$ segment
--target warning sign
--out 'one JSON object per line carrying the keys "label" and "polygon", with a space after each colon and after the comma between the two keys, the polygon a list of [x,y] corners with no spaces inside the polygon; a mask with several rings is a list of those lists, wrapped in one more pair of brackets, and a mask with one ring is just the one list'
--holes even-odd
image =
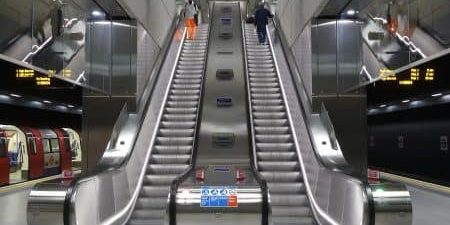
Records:
{"label": "warning sign", "polygon": [[224,186],[202,186],[201,189],[201,198],[200,207],[238,207],[237,199],[237,189],[236,187]]}

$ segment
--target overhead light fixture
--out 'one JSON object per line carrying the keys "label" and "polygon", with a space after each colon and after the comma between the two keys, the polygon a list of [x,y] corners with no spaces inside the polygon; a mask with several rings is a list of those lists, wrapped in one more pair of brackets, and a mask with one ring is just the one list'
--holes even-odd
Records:
{"label": "overhead light fixture", "polygon": [[68,106],[67,104],[67,107],[72,108],[76,107],[74,106],[69,104]]}
{"label": "overhead light fixture", "polygon": [[401,102],[403,103],[408,103],[412,100],[406,99]]}
{"label": "overhead light fixture", "polygon": [[442,93],[435,93],[437,94],[433,94],[430,96],[435,97],[439,97],[443,95]]}
{"label": "overhead light fixture", "polygon": [[53,102],[46,100],[42,101],[47,104],[51,104]]}
{"label": "overhead light fixture", "polygon": [[385,104],[383,104],[378,107],[383,108],[387,107],[387,105]]}
{"label": "overhead light fixture", "polygon": [[346,14],[350,16],[356,15],[355,14],[359,11],[353,10],[355,9],[351,9],[347,11]]}
{"label": "overhead light fixture", "polygon": [[100,11],[96,10],[95,10],[93,12],[92,10],[92,15],[98,17],[103,15]]}
{"label": "overhead light fixture", "polygon": [[12,94],[8,94],[11,96],[17,98],[21,98],[22,96],[17,94],[11,93]]}

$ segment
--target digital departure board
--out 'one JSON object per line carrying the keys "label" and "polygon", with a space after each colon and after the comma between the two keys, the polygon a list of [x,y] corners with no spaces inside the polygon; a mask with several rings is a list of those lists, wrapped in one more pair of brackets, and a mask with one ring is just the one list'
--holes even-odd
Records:
{"label": "digital departure board", "polygon": [[404,70],[394,75],[393,71],[385,70],[379,72],[385,75],[381,80],[367,86],[368,119],[368,165],[373,168],[392,173],[442,185],[450,186],[450,151],[449,147],[450,133],[450,73],[450,55],[447,54]]}
{"label": "digital departure board", "polygon": [[368,96],[368,105],[384,104],[385,102],[394,101],[397,99],[405,98],[409,98],[414,96],[425,95],[443,91],[450,89],[448,85],[450,82],[449,67],[450,69],[450,54],[447,54],[404,70],[395,74],[394,71],[384,68],[379,71],[379,73],[382,79],[374,83],[367,86]]}

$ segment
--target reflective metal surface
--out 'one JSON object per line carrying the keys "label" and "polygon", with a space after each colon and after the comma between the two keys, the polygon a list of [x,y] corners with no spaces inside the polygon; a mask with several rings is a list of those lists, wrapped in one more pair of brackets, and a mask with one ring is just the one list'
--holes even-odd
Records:
{"label": "reflective metal surface", "polygon": [[262,216],[261,211],[261,207],[263,199],[260,188],[256,187],[246,186],[238,187],[237,192],[237,208],[202,208],[198,206],[201,204],[201,189],[198,185],[191,188],[181,188],[178,190],[176,204],[177,202],[177,225],[207,225],[214,224],[229,225],[244,224],[248,225],[255,224],[261,224]]}
{"label": "reflective metal surface", "polygon": [[[195,161],[195,169],[188,174],[176,185],[178,189],[174,191],[175,197],[171,203],[175,204],[171,217],[175,217],[170,224],[175,225],[203,225],[216,223],[227,225],[242,224],[267,225],[267,194],[261,187],[260,181],[254,174],[250,156],[251,145],[249,135],[247,116],[247,101],[245,89],[245,80],[241,33],[241,15],[240,2],[215,2],[212,9],[211,34],[206,72],[206,78],[199,133]],[[209,202],[216,202],[216,195],[212,194],[211,198],[203,193],[203,188],[214,187],[222,190],[228,187],[235,190],[231,201],[228,195],[225,203],[218,204]],[[229,79],[216,78],[217,70],[223,70],[232,69],[234,76]],[[225,106],[217,105],[217,98],[232,99],[232,104]],[[227,23],[222,23],[222,18],[228,18]],[[222,37],[222,33],[230,34],[226,38]],[[229,51],[231,54],[220,54],[224,51]]]}
{"label": "reflective metal surface", "polygon": [[273,56],[273,50],[270,45],[263,44],[259,44],[258,38],[253,25],[245,24],[245,43],[247,70],[247,78],[249,102],[249,110],[251,113],[252,140],[254,144],[254,155],[258,170],[262,178],[267,182],[271,212],[271,224],[314,224],[314,220],[307,196],[294,141],[289,115],[287,113],[284,92],[280,83],[279,74],[276,64],[276,60]]}
{"label": "reflective metal surface", "polygon": [[66,199],[66,194],[70,186],[68,182],[65,186],[64,184],[64,180],[60,179],[56,179],[56,180],[39,185],[31,190],[29,194],[29,203],[27,209],[27,216],[28,224],[40,224],[59,225],[63,224],[64,216],[64,203]]}
{"label": "reflective metal surface", "polygon": [[[107,149],[106,155],[118,157],[112,160],[103,160],[104,164],[98,167],[98,171],[89,176],[76,180],[71,189],[66,191],[66,201],[59,201],[50,204],[64,204],[57,207],[64,209],[61,216],[62,211],[52,211],[55,223],[62,224],[120,224],[128,219],[140,190],[139,185],[144,178],[147,160],[150,154],[149,147],[153,138],[148,138],[156,135],[155,125],[162,106],[169,81],[174,71],[174,59],[179,55],[180,47],[180,41],[175,38],[167,40],[167,55],[161,54],[158,60],[161,64],[154,69],[153,73],[163,74],[155,79],[150,79],[148,87],[144,91],[142,102],[136,115],[131,114],[125,125],[121,127],[117,137],[119,144],[113,149]],[[40,222],[46,221],[44,214],[37,214],[29,221],[29,225],[38,224],[48,224]],[[45,201],[40,198],[34,198],[40,192],[34,192],[30,197],[29,205],[33,205],[35,199],[44,204],[51,201],[51,196]],[[176,18],[174,18],[173,32],[176,28]],[[125,146],[133,148],[121,148]],[[121,145],[123,139],[125,144]],[[60,184],[53,184],[60,187]],[[37,191],[40,186],[36,186]],[[162,64],[165,57],[166,61]],[[42,187],[46,189],[50,187]]]}
{"label": "reflective metal surface", "polygon": [[294,66],[288,64],[294,62],[289,54],[282,50],[285,43],[281,37],[280,41],[272,42],[273,50],[276,61],[277,69],[280,73],[281,84],[287,105],[287,111],[291,122],[296,145],[296,150],[298,155],[306,192],[315,218],[317,223],[323,225],[327,224],[338,225],[361,225],[370,224],[369,217],[369,207],[365,187],[363,183],[347,175],[333,171],[326,167],[318,156],[317,151],[312,143],[314,134],[310,129],[311,106],[300,76]]}
{"label": "reflective metal surface", "polygon": [[375,212],[375,225],[408,225],[412,224],[412,209],[411,198],[410,194],[405,185],[401,184],[387,183],[382,183],[378,184],[374,184],[370,185],[373,201]]}
{"label": "reflective metal surface", "polygon": [[348,164],[345,159],[335,133],[335,131],[327,110],[323,104],[322,105],[320,114],[312,114],[310,124],[311,133],[314,133],[313,138],[316,151],[317,155],[325,166],[331,169],[348,170]]}
{"label": "reflective metal surface", "polygon": [[[136,224],[165,224],[168,219],[167,215],[170,187],[173,181],[183,174],[191,167],[193,154],[196,143],[197,130],[201,103],[201,94],[203,86],[205,61],[209,30],[207,25],[201,25],[196,30],[196,36],[194,40],[184,40],[177,64],[173,73],[170,86],[167,90],[164,108],[159,117],[158,130],[157,135],[151,146],[151,155],[147,163],[147,167],[144,178],[139,185],[141,190],[139,196],[136,201],[133,212],[127,224],[131,225]],[[197,53],[191,55],[192,50]]]}

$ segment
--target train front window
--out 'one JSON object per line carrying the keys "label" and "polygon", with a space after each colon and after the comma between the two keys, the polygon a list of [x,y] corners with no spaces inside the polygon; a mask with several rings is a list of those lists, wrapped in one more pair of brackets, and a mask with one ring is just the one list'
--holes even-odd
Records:
{"label": "train front window", "polygon": [[58,139],[50,139],[51,148],[51,152],[59,152],[60,148],[59,149],[59,144]]}
{"label": "train front window", "polygon": [[7,156],[7,140],[4,138],[0,138],[0,157],[3,157]]}
{"label": "train front window", "polygon": [[43,143],[44,153],[51,153],[50,142],[49,144],[49,139],[43,139]]}
{"label": "train front window", "polygon": [[29,150],[33,155],[37,154],[35,140],[32,138],[28,138],[28,142]]}

